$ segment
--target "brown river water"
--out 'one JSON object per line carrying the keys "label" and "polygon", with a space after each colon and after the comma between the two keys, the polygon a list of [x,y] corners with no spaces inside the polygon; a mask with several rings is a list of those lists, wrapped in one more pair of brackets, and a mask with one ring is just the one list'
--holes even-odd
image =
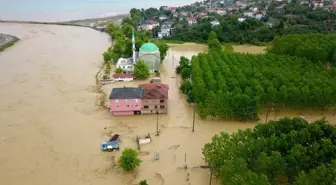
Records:
{"label": "brown river water", "polygon": [[[193,110],[191,106],[187,104],[183,95],[177,90],[181,80],[175,75],[174,70],[180,56],[190,57],[196,53],[205,51],[205,46],[192,44],[176,45],[172,46],[162,66],[162,82],[170,85],[168,115],[158,115],[160,136],[155,136],[157,119],[156,115],[147,115],[114,117],[107,110],[99,106],[99,100],[107,100],[98,90],[95,81],[95,76],[102,62],[102,53],[111,44],[107,35],[87,28],[41,25],[0,24],[1,32],[19,37],[21,41],[0,54],[0,185],[15,185],[19,184],[30,185],[121,185],[138,184],[140,180],[146,179],[150,185],[203,185],[209,182],[209,171],[199,167],[205,164],[202,158],[202,147],[210,140],[213,135],[222,131],[231,133],[241,129],[254,127],[255,123],[245,122],[213,120],[200,120],[196,115],[195,124],[195,132],[191,132]],[[122,149],[127,147],[136,148],[135,138],[150,133],[153,139],[152,143],[141,146],[140,156],[142,163],[138,169],[131,173],[125,173],[116,166],[115,162],[122,152],[108,153],[100,151],[99,143],[115,132],[121,135],[121,145]],[[281,111],[277,117],[304,115],[309,121],[326,116],[329,121],[336,121],[331,112],[311,111],[304,114],[297,111]],[[101,88],[102,93],[109,94],[113,87],[134,86],[147,81],[134,81],[109,84]],[[160,153],[160,160],[154,160],[155,151]],[[261,121],[265,121],[265,113],[260,115]],[[275,112],[271,112],[268,119],[273,119]],[[214,179],[212,185],[220,184]]]}

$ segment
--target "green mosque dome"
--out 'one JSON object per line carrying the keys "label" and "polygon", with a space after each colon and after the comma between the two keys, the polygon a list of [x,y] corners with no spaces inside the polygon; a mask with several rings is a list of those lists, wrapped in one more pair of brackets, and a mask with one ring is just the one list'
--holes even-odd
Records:
{"label": "green mosque dome", "polygon": [[154,52],[159,51],[159,48],[153,43],[151,43],[149,42],[144,44],[140,47],[139,51],[140,49],[140,52]]}

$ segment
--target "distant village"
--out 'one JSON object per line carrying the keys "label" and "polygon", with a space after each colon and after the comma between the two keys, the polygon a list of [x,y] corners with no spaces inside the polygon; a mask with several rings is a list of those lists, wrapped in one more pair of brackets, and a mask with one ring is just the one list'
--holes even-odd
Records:
{"label": "distant village", "polygon": [[[214,18],[216,14],[222,16],[234,14],[239,16],[237,21],[242,22],[246,20],[246,18],[252,18],[260,20],[267,15],[268,5],[263,2],[258,3],[256,2],[236,1],[235,3],[230,3],[222,1],[205,1],[203,2],[198,2],[186,7],[173,7],[163,6],[159,9],[162,13],[162,15],[153,17],[147,20],[143,20],[138,26],[138,29],[148,31],[158,29],[158,31],[155,35],[160,39],[165,37],[169,37],[174,29],[181,28],[185,25],[181,23],[186,22],[190,26],[196,25],[200,19],[210,19],[211,26],[215,26],[221,24],[218,20]],[[300,3],[301,6],[306,6],[311,7],[315,9],[319,8],[330,11],[336,11],[336,0],[331,1],[315,0],[301,0]],[[292,0],[276,0],[276,3],[280,5],[275,8],[276,12],[280,13],[284,7],[286,7]],[[270,27],[275,25],[275,21],[269,21],[265,24]]]}

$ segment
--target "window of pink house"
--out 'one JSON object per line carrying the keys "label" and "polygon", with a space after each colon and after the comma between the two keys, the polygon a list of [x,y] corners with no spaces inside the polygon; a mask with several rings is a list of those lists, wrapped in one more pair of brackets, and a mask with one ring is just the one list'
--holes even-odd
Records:
{"label": "window of pink house", "polygon": [[119,108],[119,105],[117,105],[116,108]]}
{"label": "window of pink house", "polygon": [[136,104],[135,107],[138,107],[138,104]]}
{"label": "window of pink house", "polygon": [[126,105],[126,107],[129,107],[129,105]]}
{"label": "window of pink house", "polygon": [[139,102],[139,100],[137,99],[135,99],[135,102]]}
{"label": "window of pink house", "polygon": [[118,99],[116,99],[113,101],[117,103],[118,101]]}

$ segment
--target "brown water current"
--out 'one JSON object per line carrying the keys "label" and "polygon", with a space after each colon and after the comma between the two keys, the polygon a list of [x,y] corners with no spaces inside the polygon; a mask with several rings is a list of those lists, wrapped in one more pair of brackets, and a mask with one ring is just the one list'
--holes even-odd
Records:
{"label": "brown water current", "polygon": [[[178,89],[181,80],[174,72],[180,56],[190,57],[195,54],[206,50],[206,46],[193,44],[175,45],[171,47],[166,58],[163,62],[161,75],[162,81],[170,85],[168,115],[151,115],[125,116],[118,117],[112,116],[106,109],[102,109],[99,105],[102,95],[97,89],[95,82],[95,75],[102,62],[102,54],[111,44],[107,35],[87,28],[41,25],[0,24],[1,32],[17,36],[21,39],[18,43],[0,54],[0,185],[15,185],[19,184],[30,185],[116,185],[138,184],[140,180],[148,180],[149,185],[203,185],[209,182],[209,171],[199,167],[205,165],[202,154],[202,147],[210,140],[213,135],[222,131],[231,133],[243,128],[252,128],[256,123],[246,122],[215,120],[201,120],[197,115],[195,122],[195,132],[191,132],[193,110]],[[114,133],[121,134],[121,148],[136,148],[135,138],[150,133],[153,139],[152,143],[141,146],[140,155],[142,162],[139,168],[131,173],[122,172],[115,164],[116,159],[120,156],[121,152],[106,153],[100,151],[99,143]],[[113,87],[134,86],[148,81],[116,82],[100,88],[105,94],[109,94]],[[303,114],[309,121],[323,117],[321,112],[314,111],[309,113]],[[282,111],[278,115],[277,119],[281,117],[303,115],[297,111],[289,112]],[[157,120],[160,131],[160,136],[155,136]],[[154,160],[155,152],[160,152],[160,160]],[[329,120],[336,118],[325,111]],[[265,114],[260,114],[261,121],[265,121]],[[274,114],[273,110],[268,119],[273,119]],[[214,179],[212,185],[220,184]],[[104,97],[103,101],[108,99]]]}

